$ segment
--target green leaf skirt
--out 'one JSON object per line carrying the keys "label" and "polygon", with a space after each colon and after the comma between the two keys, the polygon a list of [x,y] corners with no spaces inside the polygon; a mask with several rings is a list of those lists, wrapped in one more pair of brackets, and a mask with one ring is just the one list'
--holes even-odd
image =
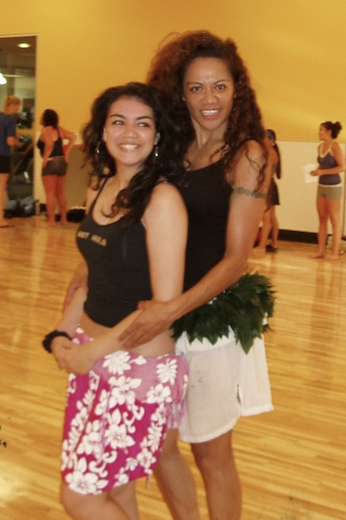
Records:
{"label": "green leaf skirt", "polygon": [[268,319],[273,316],[274,308],[274,293],[273,286],[268,278],[256,272],[243,275],[237,283],[227,289],[209,302],[194,310],[174,322],[172,327],[176,340],[185,331],[189,341],[207,339],[214,345],[220,337],[228,337],[231,329],[244,350],[248,354],[255,337],[262,337],[263,333],[269,328]]}

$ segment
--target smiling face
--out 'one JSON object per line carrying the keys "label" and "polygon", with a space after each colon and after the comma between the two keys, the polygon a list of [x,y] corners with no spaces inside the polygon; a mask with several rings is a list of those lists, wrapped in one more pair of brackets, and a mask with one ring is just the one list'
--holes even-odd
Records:
{"label": "smiling face", "polygon": [[109,110],[104,127],[103,141],[105,141],[108,152],[114,159],[117,165],[117,169],[121,165],[134,168],[137,172],[153,149],[154,145],[158,139],[156,132],[153,110],[147,105],[138,99],[133,97],[121,97],[112,104]]}
{"label": "smiling face", "polygon": [[211,131],[219,129],[223,131],[227,128],[227,121],[232,108],[235,88],[232,76],[226,64],[223,60],[216,58],[197,58],[191,62],[186,71],[183,82],[183,96],[190,114],[193,126]]}

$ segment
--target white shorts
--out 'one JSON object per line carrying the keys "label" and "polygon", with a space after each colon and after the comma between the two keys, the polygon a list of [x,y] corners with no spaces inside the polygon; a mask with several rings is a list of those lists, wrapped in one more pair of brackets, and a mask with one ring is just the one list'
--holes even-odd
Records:
{"label": "white shorts", "polygon": [[201,342],[195,340],[190,344],[185,333],[177,340],[176,353],[184,354],[189,364],[189,379],[185,402],[185,413],[179,429],[181,439],[186,442],[194,443],[205,442],[218,437],[233,428],[239,417],[254,415],[273,410],[264,341],[257,337],[247,355],[240,344],[236,342],[233,333],[228,338],[224,336],[214,346],[206,339]]}

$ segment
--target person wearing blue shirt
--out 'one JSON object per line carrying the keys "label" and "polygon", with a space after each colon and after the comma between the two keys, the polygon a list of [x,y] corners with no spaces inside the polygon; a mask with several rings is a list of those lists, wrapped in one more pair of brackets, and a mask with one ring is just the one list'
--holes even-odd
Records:
{"label": "person wearing blue shirt", "polygon": [[4,198],[10,171],[11,169],[11,149],[17,142],[16,120],[13,116],[19,111],[21,103],[20,99],[13,95],[6,97],[4,103],[3,112],[0,112],[0,228],[7,228],[12,225],[4,218]]}

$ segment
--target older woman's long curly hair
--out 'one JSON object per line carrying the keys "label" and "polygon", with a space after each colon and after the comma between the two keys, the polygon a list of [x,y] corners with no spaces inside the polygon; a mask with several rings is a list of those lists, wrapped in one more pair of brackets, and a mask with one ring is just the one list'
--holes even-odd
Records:
{"label": "older woman's long curly hair", "polygon": [[[235,43],[229,38],[223,40],[207,31],[191,31],[180,35],[172,34],[168,36],[173,40],[165,41],[154,57],[148,75],[147,82],[158,90],[164,97],[171,110],[172,114],[180,128],[180,143],[185,155],[195,137],[195,133],[192,125],[190,116],[183,100],[183,82],[186,71],[190,63],[197,58],[215,58],[223,60],[227,64],[233,79],[235,88],[233,105],[229,116],[228,125],[224,135],[224,144],[222,150],[228,172],[232,173],[232,169],[237,159],[237,152],[248,140],[257,140],[265,148],[263,142],[265,133],[259,108],[257,104],[254,90],[251,86],[247,70],[237,51]],[[259,185],[263,178],[263,168],[259,168]]]}
{"label": "older woman's long curly hair", "polygon": [[111,211],[107,216],[114,217],[121,209],[126,211],[127,223],[140,220],[149,201],[153,188],[161,176],[178,185],[184,175],[182,154],[178,145],[177,128],[170,118],[160,95],[153,87],[137,82],[132,82],[125,85],[108,88],[94,101],[91,112],[91,118],[84,128],[82,133],[86,158],[92,165],[92,184],[93,189],[99,189],[102,181],[107,177],[116,175],[116,164],[114,159],[109,153],[103,139],[104,126],[112,104],[122,97],[135,98],[142,102],[151,108],[153,112],[156,132],[160,134],[158,146],[158,157],[153,150],[144,162],[142,168],[131,180],[128,186],[119,192],[112,206]]}

